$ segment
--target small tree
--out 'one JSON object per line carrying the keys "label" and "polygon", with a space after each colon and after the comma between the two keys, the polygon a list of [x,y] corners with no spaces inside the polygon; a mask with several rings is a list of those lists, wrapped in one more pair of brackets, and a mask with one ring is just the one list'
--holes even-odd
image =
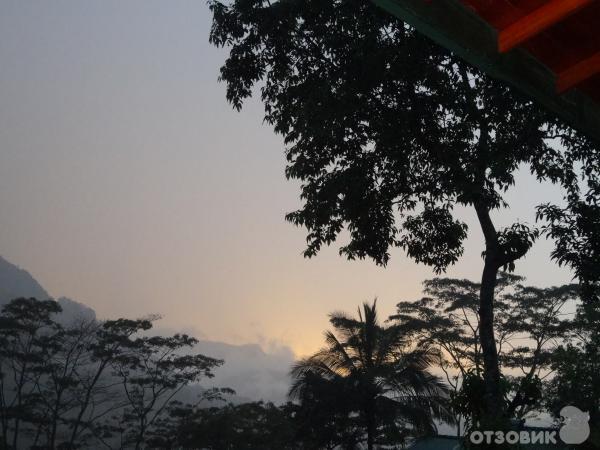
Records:
{"label": "small tree", "polygon": [[18,298],[3,306],[0,316],[0,421],[2,428],[3,448],[20,448],[23,431],[29,435],[29,439],[36,442],[48,419],[44,415],[43,401],[37,389],[40,379],[48,373],[48,355],[55,347],[62,328],[53,320],[53,316],[62,310],[54,300],[39,301],[35,299]]}
{"label": "small tree", "polygon": [[[297,361],[292,370],[293,383],[289,393],[292,398],[305,399],[327,390],[327,385],[340,395],[340,402],[348,403],[349,412],[359,416],[358,426],[366,439],[368,450],[374,449],[375,444],[397,444],[412,436],[435,431],[434,419],[451,420],[446,408],[447,390],[442,381],[428,371],[435,357],[428,347],[414,349],[400,328],[396,326],[383,327],[379,324],[375,304],[370,305],[365,303],[356,320],[342,313],[332,313],[330,321],[336,332],[325,332],[326,347],[310,357]],[[315,387],[321,386],[320,391],[312,391]]]}
{"label": "small tree", "polygon": [[[542,230],[558,241],[553,258],[572,268],[591,298],[595,295],[600,275],[599,147],[511,88],[479,72],[367,0],[234,0],[227,4],[217,0],[209,0],[214,20],[209,40],[216,45],[230,47],[229,57],[221,69],[221,79],[227,83],[227,99],[238,109],[258,88],[265,107],[265,121],[285,138],[287,163],[286,176],[300,181],[303,206],[286,218],[308,230],[306,256],[315,256],[323,246],[332,244],[345,228],[349,240],[339,251],[350,259],[367,257],[384,266],[389,260],[391,247],[402,247],[408,256],[441,272],[461,257],[468,227],[452,213],[457,204],[473,209],[485,240],[483,266],[479,296],[480,336],[485,394],[483,399],[488,416],[502,416],[506,406],[502,398],[497,348],[494,336],[494,293],[499,269],[513,269],[516,261],[525,256]],[[499,230],[492,219],[492,212],[508,205],[501,195],[515,183],[514,175],[519,167],[527,167],[537,179],[564,187],[565,206],[545,204],[538,209],[538,217],[548,222],[540,229],[518,222]]]}
{"label": "small tree", "polygon": [[176,334],[170,337],[155,336],[149,337],[139,337],[131,341],[128,352],[118,356],[112,364],[115,376],[119,379],[126,402],[120,425],[124,432],[124,446],[133,445],[137,449],[142,448],[148,430],[173,399],[184,387],[205,377],[213,377],[212,370],[224,362],[199,354],[187,354],[183,353],[197,343],[197,339],[181,334]]}
{"label": "small tree", "polygon": [[45,419],[40,431],[44,431],[45,437],[44,446],[52,449],[56,447],[57,441],[68,442],[68,435],[60,436],[60,430],[70,423],[73,412],[77,407],[81,387],[80,372],[86,370],[86,366],[89,362],[87,356],[89,342],[94,336],[94,331],[97,325],[94,319],[72,324],[64,328],[60,327],[59,331],[52,337],[53,345],[47,346],[44,358],[44,372],[42,376],[36,379],[35,387],[41,403],[42,415]]}
{"label": "small tree", "polygon": [[78,342],[85,350],[76,360],[70,359],[75,368],[74,375],[77,383],[72,396],[74,405],[71,413],[67,419],[68,430],[64,446],[68,448],[77,448],[91,439],[97,438],[102,434],[104,429],[103,420],[109,413],[124,407],[126,403],[123,399],[121,393],[115,389],[116,379],[112,376],[110,369],[115,362],[131,352],[132,342],[132,337],[152,327],[152,321],[147,319],[118,319],[101,322],[82,323],[72,331]]}

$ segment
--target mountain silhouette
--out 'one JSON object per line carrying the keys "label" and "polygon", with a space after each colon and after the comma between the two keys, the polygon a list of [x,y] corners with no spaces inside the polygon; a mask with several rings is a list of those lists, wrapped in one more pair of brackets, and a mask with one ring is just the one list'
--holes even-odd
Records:
{"label": "mountain silhouette", "polygon": [[[11,263],[0,256],[0,306],[3,305],[16,298],[22,297],[29,298],[35,298],[39,300],[46,300],[52,298],[36,279],[27,271]],[[65,324],[73,320],[81,319],[88,320],[92,320],[96,318],[95,311],[85,305],[65,297],[61,297],[56,299],[63,311],[57,319],[61,323]]]}
{"label": "mountain silhouette", "polygon": [[0,255],[0,304],[4,304],[15,298],[24,297],[28,298],[33,297],[40,300],[44,300],[51,297],[45,290],[28,272],[9,262]]}

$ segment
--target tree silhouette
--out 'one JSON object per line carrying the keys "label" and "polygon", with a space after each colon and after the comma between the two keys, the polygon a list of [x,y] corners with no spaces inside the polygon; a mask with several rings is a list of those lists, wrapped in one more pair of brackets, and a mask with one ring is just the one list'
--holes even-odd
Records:
{"label": "tree silhouette", "polygon": [[[366,0],[235,0],[229,4],[209,0],[213,21],[210,39],[213,44],[232,48],[219,78],[227,83],[227,99],[239,110],[245,99],[258,92],[265,106],[265,120],[285,138],[287,163],[286,176],[301,181],[302,208],[286,216],[291,222],[308,229],[306,256],[314,256],[323,246],[332,244],[345,228],[350,240],[339,252],[351,259],[369,257],[379,264],[387,264],[392,247],[401,247],[417,262],[427,264],[439,272],[460,259],[468,227],[452,214],[455,204],[470,207],[476,214],[486,242],[479,300],[480,332],[485,384],[484,402],[489,417],[502,416],[506,408],[500,390],[500,374],[494,332],[494,290],[499,269],[511,269],[528,251],[542,231],[558,241],[553,259],[574,269],[588,296],[594,298],[600,277],[600,211],[599,148],[517,92],[474,69]],[[492,211],[508,206],[501,195],[515,183],[514,175],[519,167],[527,167],[538,180],[562,185],[565,196],[564,206],[545,204],[538,209],[538,219],[547,221],[541,229],[517,222],[503,229],[495,228]]]}
{"label": "tree silhouette", "polygon": [[589,423],[591,430],[591,437],[577,448],[594,449],[600,448],[600,307],[596,305],[580,305],[577,311],[570,334],[570,340],[559,348],[552,356],[552,367],[556,375],[546,383],[545,400],[546,406],[556,419],[560,419],[560,410],[567,405],[573,405],[589,414]]}
{"label": "tree silhouette", "polygon": [[52,300],[39,301],[32,298],[18,298],[3,306],[0,316],[0,415],[2,426],[2,434],[3,448],[19,448],[23,434],[35,433],[34,439],[37,440],[41,431],[47,423],[47,419],[43,413],[43,400],[37,389],[41,378],[48,374],[48,356],[55,346],[62,327],[53,321],[52,316],[61,310],[60,306]]}
{"label": "tree silhouette", "polygon": [[294,425],[291,414],[291,405],[276,406],[271,403],[259,402],[241,403],[237,405],[230,404],[223,407],[192,407],[188,405],[174,404],[169,406],[169,420],[173,422],[153,432],[154,436],[149,442],[150,448],[190,448],[222,450],[272,450],[304,448],[294,438]]}
{"label": "tree silhouette", "polygon": [[295,409],[296,434],[295,439],[304,443],[307,449],[325,449],[332,450],[338,448],[349,450],[360,448],[360,444],[364,439],[364,429],[361,418],[356,414],[357,394],[351,380],[346,377],[323,377],[320,373],[307,372],[302,375],[302,388],[298,390],[295,399],[298,403]]}
{"label": "tree silhouette", "polygon": [[315,377],[339,392],[339,402],[351,403],[347,407],[359,415],[361,428],[367,436],[367,447],[371,450],[376,443],[385,444],[389,440],[396,443],[412,435],[435,431],[434,419],[452,419],[445,405],[447,390],[441,380],[427,371],[435,359],[434,355],[428,348],[412,349],[398,326],[383,327],[379,324],[375,302],[371,305],[365,303],[358,311],[358,320],[341,313],[334,313],[329,317],[335,331],[325,332],[326,347],[313,355],[296,363],[291,371],[294,381],[290,390],[290,397],[300,399],[308,398],[315,387]]}
{"label": "tree silhouette", "polygon": [[[549,376],[552,356],[558,345],[565,342],[567,333],[573,326],[565,311],[574,305],[578,298],[577,286],[569,285],[542,289],[523,285],[524,278],[503,272],[499,275],[496,299],[495,333],[501,367],[509,370],[505,375],[505,386],[509,416],[521,418],[541,403],[541,379]],[[438,350],[439,359],[436,364],[444,371],[446,378],[466,413],[466,426],[477,426],[483,412],[480,396],[469,396],[464,388],[468,385],[472,391],[481,387],[483,360],[479,339],[478,294],[481,288],[478,283],[462,279],[435,278],[424,282],[424,297],[416,301],[404,301],[397,304],[397,313],[390,318],[418,343],[428,343]]]}
{"label": "tree silhouette", "polygon": [[125,400],[125,405],[120,421],[125,445],[132,445],[136,449],[143,448],[148,430],[159,417],[178,393],[186,386],[203,378],[213,378],[212,370],[224,362],[201,354],[186,354],[199,341],[185,334],[177,334],[168,337],[158,336],[143,336],[132,339],[127,352],[117,356],[112,363],[113,372],[123,389],[122,394]]}
{"label": "tree silhouette", "polygon": [[[102,418],[114,411],[124,407],[125,403],[120,392],[113,388],[117,380],[110,375],[112,364],[119,358],[131,351],[133,337],[139,333],[152,329],[152,321],[147,319],[139,319],[133,320],[121,318],[100,323],[95,321],[88,324],[79,324],[75,329],[79,335],[78,341],[83,347],[85,351],[81,358],[71,362],[76,366],[76,372],[78,384],[74,397],[76,405],[73,410],[73,417],[68,422],[70,426],[66,448],[75,448],[91,437],[95,437],[104,433],[105,427],[99,423]],[[81,332],[86,330],[90,333]]]}
{"label": "tree silhouette", "polygon": [[[95,448],[102,445],[113,449],[119,432],[123,432],[124,439],[119,448],[141,447],[145,442],[147,432],[177,393],[187,385],[212,376],[212,369],[222,364],[221,360],[190,352],[196,340],[186,335],[160,336],[140,335],[152,327],[152,319],[120,319],[103,322],[90,320],[61,325],[55,316],[62,310],[56,301],[18,298],[3,306],[0,315],[0,449],[34,448],[55,449]],[[202,398],[213,398],[229,390],[204,390]]]}

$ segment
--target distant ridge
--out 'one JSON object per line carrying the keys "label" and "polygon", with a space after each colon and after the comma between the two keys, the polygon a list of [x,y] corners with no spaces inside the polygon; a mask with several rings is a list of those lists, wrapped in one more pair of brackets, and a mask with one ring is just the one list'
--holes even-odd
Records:
{"label": "distant ridge", "polygon": [[[238,394],[227,399],[236,403],[257,400],[263,400],[281,403],[286,402],[289,385],[288,371],[294,360],[294,355],[291,349],[285,346],[266,352],[257,344],[234,345],[216,341],[200,340],[193,351],[201,353],[225,360],[225,364],[215,370],[215,378],[210,381],[207,386],[232,387]],[[9,262],[0,256],[0,308],[11,300],[22,297],[44,300],[52,298],[44,288],[28,272]],[[81,319],[92,320],[96,319],[95,311],[86,305],[64,297],[55,299],[64,311],[55,318],[60,323],[65,325]],[[199,386],[194,385],[187,388],[182,395],[183,399],[188,400],[198,395]],[[162,330],[159,325],[154,331],[158,334],[165,335],[173,334],[176,330]]]}
{"label": "distant ridge", "polygon": [[[48,293],[30,273],[9,262],[0,255],[0,306],[6,304],[13,299],[22,297],[29,298],[35,298],[39,300],[46,300],[52,298]],[[63,311],[58,320],[63,323],[67,323],[73,320],[82,319],[92,320],[96,318],[94,310],[80,303],[64,297],[55,300],[61,305]]]}
{"label": "distant ridge", "polygon": [[50,298],[50,296],[45,290],[27,271],[22,269],[17,266],[12,264],[0,256],[0,304],[4,304],[15,298],[22,297],[33,297],[42,300]]}

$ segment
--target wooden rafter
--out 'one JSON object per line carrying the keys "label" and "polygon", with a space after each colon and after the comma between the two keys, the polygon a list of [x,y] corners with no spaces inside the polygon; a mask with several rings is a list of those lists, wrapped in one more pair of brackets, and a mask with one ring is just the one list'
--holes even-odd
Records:
{"label": "wooden rafter", "polygon": [[506,52],[510,50],[555,24],[563,20],[570,15],[593,2],[595,0],[552,0],[521,18],[514,23],[499,32],[498,39],[498,48],[500,52]]}
{"label": "wooden rafter", "polygon": [[560,94],[590,78],[600,72],[600,52],[597,52],[596,54],[579,62],[558,74],[556,81],[556,89]]}

